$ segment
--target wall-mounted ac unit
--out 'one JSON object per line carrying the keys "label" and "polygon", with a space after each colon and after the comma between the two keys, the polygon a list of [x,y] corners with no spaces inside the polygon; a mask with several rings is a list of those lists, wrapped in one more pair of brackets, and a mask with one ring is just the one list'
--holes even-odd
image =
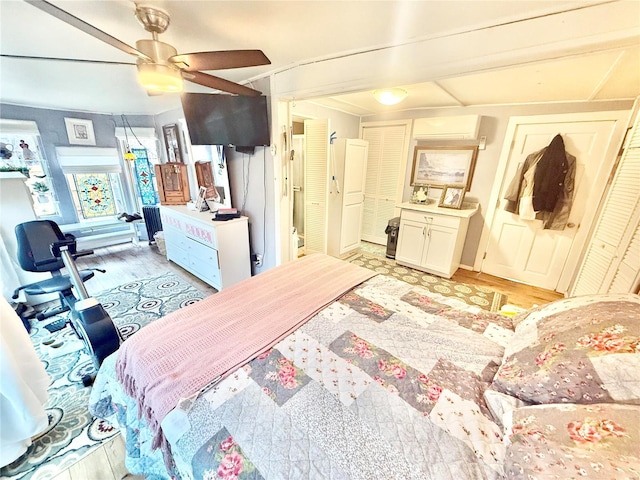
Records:
{"label": "wall-mounted ac unit", "polygon": [[435,117],[431,118],[420,118],[414,120],[413,131],[413,138],[420,140],[468,140],[477,139],[478,135],[481,115],[465,115],[463,116]]}

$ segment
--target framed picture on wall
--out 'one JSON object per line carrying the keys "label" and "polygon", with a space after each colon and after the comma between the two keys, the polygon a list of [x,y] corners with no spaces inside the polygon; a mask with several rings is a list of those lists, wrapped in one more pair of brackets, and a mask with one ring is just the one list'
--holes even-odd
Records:
{"label": "framed picture on wall", "polygon": [[167,153],[168,162],[175,162],[184,163],[182,149],[182,145],[179,128],[177,124],[169,124],[162,127]]}
{"label": "framed picture on wall", "polygon": [[64,118],[69,143],[73,145],[88,145],[92,146],[96,145],[96,141],[93,126],[92,120],[72,118]]}
{"label": "framed picture on wall", "polygon": [[447,185],[462,185],[466,191],[470,190],[473,175],[479,146],[451,146],[437,147],[415,146],[411,180],[411,186],[428,186],[441,188]]}

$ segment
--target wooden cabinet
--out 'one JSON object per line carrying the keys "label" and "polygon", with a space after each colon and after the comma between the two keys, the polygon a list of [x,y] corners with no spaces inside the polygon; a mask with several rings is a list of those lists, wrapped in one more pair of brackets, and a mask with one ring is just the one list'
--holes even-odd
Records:
{"label": "wooden cabinet", "polygon": [[248,229],[248,217],[242,217],[226,221],[213,221],[211,212],[197,212],[184,206],[161,206],[160,211],[163,227],[167,259],[172,261],[218,290],[222,290],[251,276]]}
{"label": "wooden cabinet", "polygon": [[155,165],[155,169],[158,186],[158,191],[161,205],[183,205],[190,201],[190,197],[187,167],[185,164],[176,162]]}
{"label": "wooden cabinet", "polygon": [[194,163],[194,165],[198,187],[206,187],[206,198],[215,198],[219,195],[216,190],[211,162],[205,162],[199,161]]}
{"label": "wooden cabinet", "polygon": [[458,269],[470,217],[477,213],[477,204],[471,205],[459,210],[441,208],[434,206],[405,203],[400,205],[401,215],[397,249],[395,261],[399,264],[404,265],[448,278]]}

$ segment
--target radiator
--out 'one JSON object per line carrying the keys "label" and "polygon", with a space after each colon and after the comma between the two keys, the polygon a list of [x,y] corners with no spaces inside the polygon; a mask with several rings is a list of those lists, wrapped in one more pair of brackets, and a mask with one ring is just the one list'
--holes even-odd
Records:
{"label": "radiator", "polygon": [[142,210],[148,236],[149,244],[155,241],[154,237],[155,233],[162,230],[162,224],[159,209],[157,206],[143,206]]}

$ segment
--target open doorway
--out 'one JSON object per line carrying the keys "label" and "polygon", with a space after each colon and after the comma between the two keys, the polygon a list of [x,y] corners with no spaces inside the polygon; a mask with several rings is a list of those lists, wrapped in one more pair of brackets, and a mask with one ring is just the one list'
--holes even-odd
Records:
{"label": "open doorway", "polygon": [[[303,255],[305,242],[304,219],[304,198],[305,194],[304,187],[304,149],[305,145],[304,128],[302,123],[294,121],[293,128],[291,158],[292,156],[292,178],[293,200],[293,224],[297,240],[298,256]],[[297,131],[298,128],[302,128],[302,132]]]}
{"label": "open doorway", "polygon": [[294,116],[292,119],[291,152],[290,152],[293,199],[293,226],[294,230],[293,241],[297,243],[297,257],[305,255],[305,194],[305,146],[304,123],[305,117]]}

